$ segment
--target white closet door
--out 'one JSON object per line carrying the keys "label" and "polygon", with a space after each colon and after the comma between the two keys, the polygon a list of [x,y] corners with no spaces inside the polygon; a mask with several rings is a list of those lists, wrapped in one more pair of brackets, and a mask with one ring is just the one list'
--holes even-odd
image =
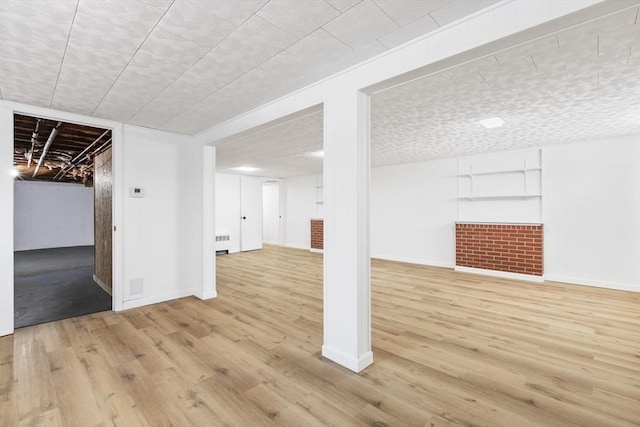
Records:
{"label": "white closet door", "polygon": [[254,177],[242,176],[241,179],[241,251],[246,251],[260,249],[262,248],[262,237],[263,216],[262,211],[263,207],[262,194],[263,188],[261,178]]}

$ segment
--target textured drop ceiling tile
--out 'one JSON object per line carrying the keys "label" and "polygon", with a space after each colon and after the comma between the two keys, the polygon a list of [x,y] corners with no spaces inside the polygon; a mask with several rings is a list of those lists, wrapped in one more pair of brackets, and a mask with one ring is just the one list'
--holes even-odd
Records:
{"label": "textured drop ceiling tile", "polygon": [[552,35],[523,44],[517,49],[511,49],[496,53],[495,56],[500,64],[503,64],[514,61],[519,61],[526,57],[546,55],[556,50],[558,46],[557,39],[554,35]]}
{"label": "textured drop ceiling tile", "polygon": [[602,34],[609,31],[614,31],[623,26],[637,24],[636,20],[638,12],[638,7],[620,12],[577,26],[561,31],[557,35],[560,45],[571,44],[584,41],[584,39],[593,37],[598,34]]}
{"label": "textured drop ceiling tile", "polygon": [[404,26],[450,3],[450,0],[373,0],[382,10],[400,26]]}
{"label": "textured drop ceiling tile", "polygon": [[303,37],[314,31],[340,14],[336,9],[332,7],[323,0],[272,0],[258,12],[259,16],[283,30],[299,38]]}
{"label": "textured drop ceiling tile", "polygon": [[212,81],[215,86],[228,83],[260,64],[270,57],[271,53],[264,50],[255,49],[247,50],[241,46],[229,40],[224,40],[206,55],[202,58],[185,74],[196,76],[203,76]]}
{"label": "textured drop ceiling tile", "polygon": [[253,57],[261,58],[265,60],[283,50],[297,41],[297,38],[283,31],[272,24],[257,16],[254,16],[227,37],[227,41],[237,46]]}
{"label": "textured drop ceiling tile", "polygon": [[239,26],[252,16],[262,7],[266,4],[268,0],[244,0],[240,1],[234,0],[187,0],[191,3],[201,8],[210,12],[216,16],[232,23],[236,26]]}
{"label": "textured drop ceiling tile", "polygon": [[354,50],[349,47],[322,29],[319,29],[293,45],[287,49],[287,51],[306,63],[309,67],[314,68],[339,59],[346,55],[350,54]]}
{"label": "textured drop ceiling tile", "polygon": [[430,15],[426,15],[402,27],[395,31],[381,37],[379,41],[389,49],[400,45],[437,29],[439,26]]}
{"label": "textured drop ceiling tile", "polygon": [[212,14],[205,12],[200,8],[184,0],[176,0],[157,26],[161,29],[172,33],[194,42],[204,47],[205,51],[212,48],[234,30],[236,26]]}
{"label": "textured drop ceiling tile", "polygon": [[163,11],[150,5],[137,0],[119,0],[115,1],[107,0],[80,0],[77,11],[94,17],[112,25],[124,29],[135,36],[144,38],[155,25],[163,15]]}
{"label": "textured drop ceiling tile", "polygon": [[163,11],[167,11],[174,1],[175,0],[140,0],[143,2],[149,5],[157,8]]}
{"label": "textured drop ceiling tile", "polygon": [[346,44],[355,49],[364,46],[385,35],[399,28],[383,11],[370,0],[365,0],[324,26],[325,30]]}
{"label": "textured drop ceiling tile", "polygon": [[351,8],[362,1],[363,0],[325,0],[326,2],[341,12],[344,12]]}

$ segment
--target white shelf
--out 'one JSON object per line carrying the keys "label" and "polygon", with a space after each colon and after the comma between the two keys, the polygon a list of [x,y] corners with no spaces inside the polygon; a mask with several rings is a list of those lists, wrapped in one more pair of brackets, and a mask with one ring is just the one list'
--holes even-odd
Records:
{"label": "white shelf", "polygon": [[491,175],[509,174],[514,173],[523,173],[537,171],[542,171],[542,168],[525,168],[506,170],[491,171],[479,172],[475,172],[463,174],[459,174],[458,177],[468,177],[470,178],[474,176]]}
{"label": "white shelf", "polygon": [[540,194],[532,194],[528,195],[497,195],[477,196],[473,196],[459,197],[459,200],[467,201],[484,200],[497,200],[520,199],[531,199],[540,198],[543,196]]}

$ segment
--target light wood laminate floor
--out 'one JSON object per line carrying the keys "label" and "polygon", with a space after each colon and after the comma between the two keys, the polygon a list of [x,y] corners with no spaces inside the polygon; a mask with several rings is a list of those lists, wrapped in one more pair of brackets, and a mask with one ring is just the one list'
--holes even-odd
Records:
{"label": "light wood laminate floor", "polygon": [[207,301],[189,298],[118,313],[107,312],[25,328],[8,337],[0,338],[0,426],[221,426],[320,425],[343,426],[631,426],[640,424],[640,294],[553,283],[535,284],[457,273],[445,269],[382,261],[373,261],[372,313],[374,364],[358,375],[322,358],[322,256],[304,251],[269,247],[264,250],[218,257],[218,298]]}

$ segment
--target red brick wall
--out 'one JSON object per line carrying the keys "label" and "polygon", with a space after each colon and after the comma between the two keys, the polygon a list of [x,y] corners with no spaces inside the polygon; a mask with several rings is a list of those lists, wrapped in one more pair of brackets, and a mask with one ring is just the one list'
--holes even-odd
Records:
{"label": "red brick wall", "polygon": [[491,224],[468,223],[456,223],[456,265],[461,266],[539,276],[543,276],[543,225]]}
{"label": "red brick wall", "polygon": [[323,220],[319,219],[312,219],[310,227],[311,233],[311,249],[323,249]]}

